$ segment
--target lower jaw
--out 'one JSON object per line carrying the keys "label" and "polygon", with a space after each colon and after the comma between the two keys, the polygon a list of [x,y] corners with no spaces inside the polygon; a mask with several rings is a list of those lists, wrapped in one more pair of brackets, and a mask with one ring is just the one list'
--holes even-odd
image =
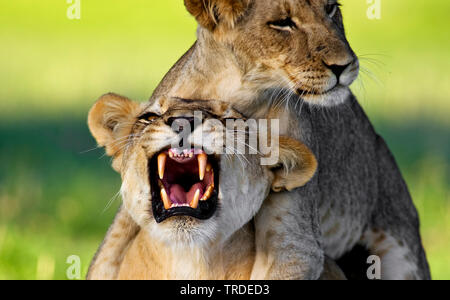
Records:
{"label": "lower jaw", "polygon": [[348,87],[338,86],[325,93],[321,94],[309,94],[307,93],[303,94],[297,91],[298,96],[305,101],[311,104],[316,105],[323,106],[327,107],[334,106],[344,103],[348,98],[351,94],[351,93]]}
{"label": "lower jaw", "polygon": [[199,220],[206,220],[212,217],[216,212],[218,204],[219,176],[220,168],[219,163],[219,159],[209,156],[208,161],[212,166],[214,174],[214,187],[209,197],[205,200],[201,200],[195,208],[189,207],[189,205],[183,206],[179,206],[166,209],[161,197],[160,182],[160,175],[158,171],[158,155],[154,155],[148,162],[150,171],[149,178],[152,191],[152,199],[151,204],[154,218],[157,223],[161,223],[168,219],[173,218],[183,219],[186,218],[193,218]]}

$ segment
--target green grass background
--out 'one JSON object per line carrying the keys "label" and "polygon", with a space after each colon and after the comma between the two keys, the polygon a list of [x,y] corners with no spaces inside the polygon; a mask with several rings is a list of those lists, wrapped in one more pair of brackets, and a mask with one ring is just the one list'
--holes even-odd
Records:
{"label": "green grass background", "polygon": [[[138,100],[146,100],[162,77],[195,40],[195,23],[185,10],[181,0],[150,1],[146,0],[82,1],[82,20],[71,21],[66,18],[66,0],[0,0],[0,279],[66,279],[67,256],[80,255],[84,274],[120,202],[115,196],[120,186],[120,177],[109,168],[110,159],[103,157],[102,150],[86,151],[95,147],[95,141],[90,137],[85,121],[88,109],[99,96],[112,90]],[[449,0],[417,1],[400,0],[392,1],[382,0],[382,20],[369,20],[366,16],[367,5],[365,0],[342,0],[346,26],[350,42],[362,60],[363,71],[353,88],[377,129],[386,139],[397,158],[420,213],[424,242],[435,279],[450,279],[450,164],[450,59],[449,18],[450,4]]]}

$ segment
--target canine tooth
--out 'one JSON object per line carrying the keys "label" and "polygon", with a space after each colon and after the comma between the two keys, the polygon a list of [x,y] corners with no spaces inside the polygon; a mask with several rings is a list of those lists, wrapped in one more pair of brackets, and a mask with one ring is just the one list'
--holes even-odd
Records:
{"label": "canine tooth", "polygon": [[205,201],[209,199],[211,197],[214,187],[213,183],[212,185],[209,186],[206,191],[204,195],[201,200],[201,201]]}
{"label": "canine tooth", "polygon": [[199,176],[201,181],[204,179],[205,175],[206,168],[207,164],[207,155],[204,153],[198,155],[198,160],[199,172]]}
{"label": "canine tooth", "polygon": [[172,204],[169,198],[165,189],[163,189],[165,188],[161,189],[161,198],[164,204],[165,209],[167,210],[171,208],[172,206]]}
{"label": "canine tooth", "polygon": [[167,156],[167,154],[165,153],[161,153],[158,157],[158,170],[159,176],[161,180],[164,178],[165,167]]}
{"label": "canine tooth", "polygon": [[201,201],[207,201],[210,197],[210,193],[207,191],[202,198]]}
{"label": "canine tooth", "polygon": [[191,208],[196,209],[198,207],[200,195],[200,191],[198,188],[197,190],[192,201],[191,200],[190,206]]}
{"label": "canine tooth", "polygon": [[211,187],[208,187],[208,188],[200,201],[204,201],[208,200],[211,196],[212,191]]}

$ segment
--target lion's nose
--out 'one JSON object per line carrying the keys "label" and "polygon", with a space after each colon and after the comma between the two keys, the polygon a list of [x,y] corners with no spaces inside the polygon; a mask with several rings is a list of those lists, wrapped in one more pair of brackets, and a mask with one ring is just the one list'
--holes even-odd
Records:
{"label": "lion's nose", "polygon": [[196,126],[201,123],[196,122],[196,119],[193,117],[171,117],[173,118],[169,118],[166,122],[166,124],[170,126],[175,133],[180,133],[185,131],[189,132],[193,132]]}
{"label": "lion's nose", "polygon": [[337,77],[338,81],[339,79],[342,74],[351,64],[350,62],[349,64],[343,65],[326,65],[333,73]]}
{"label": "lion's nose", "polygon": [[336,76],[337,82],[343,85],[347,86],[351,84],[356,78],[358,74],[359,70],[359,64],[357,59],[354,59],[354,60],[347,64],[341,65],[335,64],[333,65],[329,65],[324,62],[325,66],[332,71],[332,73]]}

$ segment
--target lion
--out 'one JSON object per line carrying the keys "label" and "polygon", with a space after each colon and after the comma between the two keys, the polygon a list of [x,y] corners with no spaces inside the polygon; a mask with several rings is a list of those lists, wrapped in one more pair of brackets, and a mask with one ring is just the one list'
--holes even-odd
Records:
{"label": "lion", "polygon": [[[280,274],[288,274],[287,278],[304,279],[316,279],[321,275],[326,255],[337,261],[359,246],[381,259],[381,279],[427,279],[431,277],[419,230],[419,218],[406,184],[391,152],[382,138],[378,135],[349,87],[359,74],[359,61],[346,38],[339,4],[333,0],[185,0],[185,6],[198,22],[197,41],[171,69],[152,95],[149,106],[167,97],[204,100],[215,99],[225,101],[250,118],[258,118],[265,115],[270,107],[273,117],[281,121],[281,134],[303,142],[314,152],[319,164],[316,176],[305,187],[275,195],[292,201],[264,202],[255,220],[257,240],[265,242],[257,247],[258,256],[255,269],[260,269],[252,279],[280,278]],[[283,206],[286,213],[285,218],[295,220],[273,230],[264,227],[264,216],[271,213],[273,206]],[[302,268],[289,268],[291,258],[301,262]],[[120,211],[117,218],[130,219],[126,211]],[[365,277],[366,260],[359,260]],[[137,226],[130,225],[129,232],[135,233]],[[123,250],[119,244],[115,251],[120,255]]]}
{"label": "lion", "polygon": [[[358,245],[368,250],[368,255],[377,255],[381,260],[381,279],[431,279],[430,272],[420,235],[419,218],[406,184],[392,154],[383,139],[375,131],[367,116],[349,89],[359,72],[359,60],[346,39],[339,2],[332,0],[184,0],[185,6],[198,22],[197,41],[169,72],[153,94],[149,102],[157,101],[163,95],[199,99],[219,99],[229,102],[249,117],[264,115],[266,108],[274,105],[280,108],[279,118],[282,122],[282,134],[302,141],[315,153],[319,163],[317,176],[306,187],[293,191],[301,208],[297,212],[299,224],[308,224],[301,233],[307,229],[309,238],[318,237],[319,248],[313,254],[320,259],[299,255],[306,265],[317,265],[325,254],[338,261]],[[270,255],[286,250],[279,241],[268,242]],[[298,278],[315,279],[321,273],[317,272],[300,272]],[[367,260],[360,260],[362,275],[366,280]],[[311,249],[298,245],[294,253],[310,253]],[[260,265],[268,271],[266,278],[272,278],[272,264]],[[300,210],[306,207],[312,212],[308,216]],[[289,202],[291,212],[296,208]]]}
{"label": "lion", "polygon": [[[129,218],[118,215],[99,252],[104,253],[95,258],[88,275],[88,279],[251,279],[257,255],[254,217],[258,212],[266,198],[271,197],[271,191],[291,190],[304,185],[314,176],[317,166],[315,156],[303,143],[286,137],[279,137],[279,155],[272,165],[264,166],[259,161],[261,154],[228,154],[223,150],[236,146],[216,142],[228,128],[225,120],[245,120],[244,116],[228,104],[217,101],[199,101],[167,98],[149,107],[115,94],[109,94],[100,98],[89,113],[89,127],[98,144],[105,147],[107,154],[113,157],[113,168],[122,174],[122,187],[123,205]],[[171,148],[182,143],[179,126],[193,125],[188,131],[189,148]],[[276,222],[284,212],[276,210],[264,220],[274,228],[283,225]],[[326,276],[345,277],[330,261]],[[194,126],[194,111],[202,113],[203,118],[198,126]],[[139,224],[139,230],[131,229],[133,224]],[[115,252],[120,247],[121,253]]]}
{"label": "lion", "polygon": [[359,71],[359,61],[346,39],[338,2],[333,0],[184,0],[185,6],[198,22],[198,39],[195,44],[170,71],[151,98],[156,99],[159,95],[186,96],[190,99],[222,99],[235,102],[245,107],[254,107],[254,99],[259,98],[261,94],[270,89],[283,90],[300,95],[303,100],[316,105],[331,106],[342,104],[351,94],[348,87],[357,78]]}

